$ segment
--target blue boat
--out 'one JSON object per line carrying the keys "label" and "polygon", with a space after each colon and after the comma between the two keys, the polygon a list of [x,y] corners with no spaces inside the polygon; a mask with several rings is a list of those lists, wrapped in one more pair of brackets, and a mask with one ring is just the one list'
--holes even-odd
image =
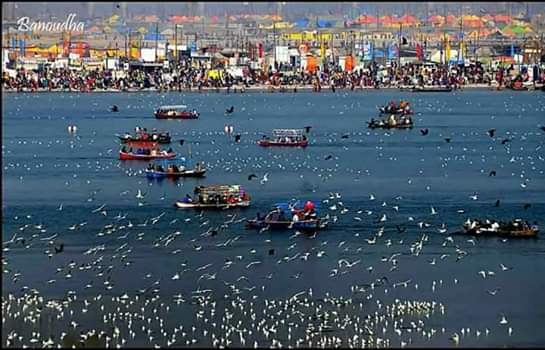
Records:
{"label": "blue boat", "polygon": [[161,179],[167,177],[171,178],[188,177],[203,177],[207,171],[199,162],[192,169],[190,162],[183,157],[178,159],[171,159],[157,160],[149,164],[148,168],[145,171],[145,176],[150,179]]}

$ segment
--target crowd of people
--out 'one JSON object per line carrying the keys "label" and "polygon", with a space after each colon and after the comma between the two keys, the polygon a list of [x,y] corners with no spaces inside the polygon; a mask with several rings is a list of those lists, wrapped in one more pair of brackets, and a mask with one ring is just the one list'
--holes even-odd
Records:
{"label": "crowd of people", "polygon": [[245,69],[245,76],[235,77],[225,69],[221,69],[221,74],[211,77],[208,69],[192,67],[188,65],[147,71],[140,68],[121,73],[110,70],[74,70],[58,68],[47,68],[39,71],[18,69],[14,75],[3,71],[2,84],[3,89],[15,91],[77,91],[86,92],[99,90],[111,90],[128,91],[154,89],[163,91],[215,89],[226,88],[228,92],[243,91],[252,86],[278,88],[293,88],[311,86],[318,92],[323,86],[333,90],[338,89],[375,88],[407,86],[438,85],[457,88],[473,84],[482,84],[491,85],[494,80],[498,85],[508,86],[512,82],[545,81],[545,71],[530,72],[524,68],[515,75],[511,74],[515,67],[493,69],[480,64],[465,66],[424,65],[406,64],[397,68],[395,62],[387,67],[380,66],[373,62],[365,68],[357,69],[350,72],[345,71],[338,66],[329,66],[311,73],[305,70],[294,68],[288,65],[282,65],[264,70]]}

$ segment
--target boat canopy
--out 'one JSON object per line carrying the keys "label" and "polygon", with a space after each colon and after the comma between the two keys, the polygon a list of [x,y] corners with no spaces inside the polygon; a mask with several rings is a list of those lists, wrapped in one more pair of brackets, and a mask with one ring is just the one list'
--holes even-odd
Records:
{"label": "boat canopy", "polygon": [[286,136],[290,137],[303,136],[304,132],[304,129],[274,129],[273,132],[273,136],[278,137],[286,137]]}
{"label": "boat canopy", "polygon": [[187,106],[185,105],[167,105],[163,106],[161,106],[160,105],[159,110],[183,110],[187,109]]}
{"label": "boat canopy", "polygon": [[180,157],[182,158],[166,159],[158,159],[153,161],[154,166],[155,165],[160,165],[164,167],[168,167],[170,165],[175,165],[179,166],[180,165],[186,166],[189,164],[188,163],[185,157]]}
{"label": "boat canopy", "polygon": [[200,186],[195,189],[199,189],[200,193],[205,194],[238,194],[243,192],[242,186],[238,185],[211,185],[207,186]]}

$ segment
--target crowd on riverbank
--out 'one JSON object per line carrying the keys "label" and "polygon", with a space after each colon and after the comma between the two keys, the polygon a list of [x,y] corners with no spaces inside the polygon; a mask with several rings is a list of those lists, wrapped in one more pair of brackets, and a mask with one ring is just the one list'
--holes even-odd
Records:
{"label": "crowd on riverbank", "polygon": [[344,71],[338,67],[333,67],[312,73],[305,71],[296,71],[282,65],[275,72],[271,68],[266,72],[248,69],[243,77],[234,77],[224,69],[218,77],[211,77],[208,70],[202,68],[178,67],[174,69],[166,68],[148,72],[138,69],[122,74],[109,70],[92,70],[46,69],[40,72],[19,69],[14,76],[3,72],[2,83],[3,90],[10,91],[79,91],[83,92],[100,91],[131,91],[146,90],[177,91],[227,88],[228,90],[256,88],[287,87],[291,88],[310,86],[319,91],[323,87],[334,89],[382,88],[421,85],[448,85],[457,88],[479,85],[508,85],[515,81],[524,83],[545,82],[545,71],[536,68],[523,69],[515,73],[515,67],[492,69],[481,65],[461,66],[425,66],[408,64],[397,69],[395,65],[385,68],[373,64],[365,69],[358,69],[351,72]]}

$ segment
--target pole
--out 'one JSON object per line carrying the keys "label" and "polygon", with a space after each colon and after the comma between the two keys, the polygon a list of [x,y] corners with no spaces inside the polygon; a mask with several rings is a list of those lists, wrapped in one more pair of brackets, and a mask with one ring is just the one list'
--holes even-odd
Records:
{"label": "pole", "polygon": [[175,39],[174,37],[175,45],[175,51],[174,49],[175,54],[174,57],[175,55],[176,66],[178,63],[178,54],[177,39],[178,35],[177,31],[178,25],[176,22],[175,27]]}
{"label": "pole", "polygon": [[156,33],[154,34],[156,34],[155,38],[156,36],[155,43],[155,62],[157,62],[157,58],[158,44],[158,23],[156,23]]}
{"label": "pole", "polygon": [[401,67],[400,68],[401,62],[401,50],[402,32],[402,24],[400,23],[399,31],[398,48],[398,59],[397,70],[399,71]]}
{"label": "pole", "polygon": [[277,22],[273,21],[273,41],[274,59],[274,67],[276,68],[277,55],[276,52],[276,23]]}

